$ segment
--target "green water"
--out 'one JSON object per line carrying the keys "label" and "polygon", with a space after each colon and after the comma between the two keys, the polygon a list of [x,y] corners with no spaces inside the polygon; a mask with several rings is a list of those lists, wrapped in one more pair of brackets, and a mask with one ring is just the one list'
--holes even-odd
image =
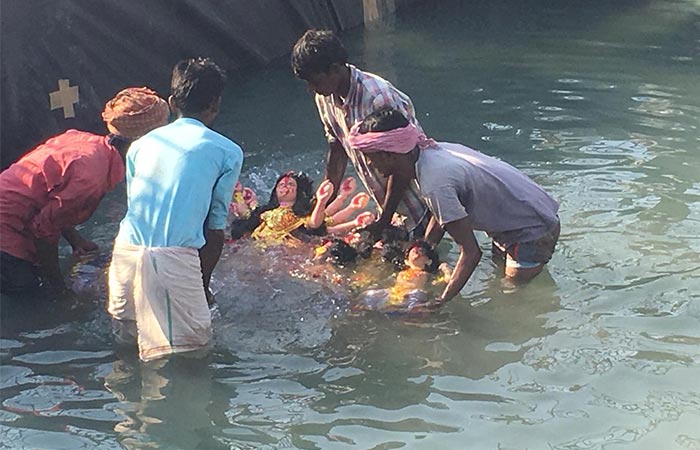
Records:
{"label": "green water", "polygon": [[[522,289],[502,285],[484,236],[478,236],[486,255],[460,296],[431,318],[346,314],[336,289],[294,278],[295,270],[275,271],[244,249],[228,248],[215,274],[219,305],[215,318],[216,346],[209,359],[141,365],[111,344],[101,270],[124,207],[123,190],[112,193],[84,230],[105,248],[98,261],[76,266],[73,278],[83,291],[82,304],[70,312],[49,307],[17,319],[2,331],[0,381],[0,448],[25,449],[259,449],[700,449],[700,117],[700,3],[696,0],[607,2],[504,1],[432,2],[375,26],[343,35],[355,63],[385,76],[412,97],[424,128],[434,139],[460,142],[499,157],[524,170],[561,202],[562,237],[547,271]],[[323,134],[310,96],[284,63],[246,75],[233,74],[217,128],[243,145],[246,154],[243,182],[267,193],[278,173],[294,168],[306,170],[318,181],[325,152]],[[445,243],[446,259],[455,261],[455,248]]]}

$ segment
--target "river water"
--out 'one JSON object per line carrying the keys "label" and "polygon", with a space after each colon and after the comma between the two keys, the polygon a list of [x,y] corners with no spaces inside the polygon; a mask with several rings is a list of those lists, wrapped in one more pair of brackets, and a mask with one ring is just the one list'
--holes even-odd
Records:
{"label": "river water", "polygon": [[[619,2],[484,1],[430,3],[371,27],[343,35],[355,63],[387,77],[412,97],[425,130],[435,139],[465,143],[520,167],[561,202],[562,237],[548,270],[526,286],[513,289],[501,282],[497,268],[490,262],[488,240],[480,235],[485,257],[461,295],[429,318],[348,314],[338,288],[294,277],[295,269],[277,270],[243,248],[228,247],[215,275],[218,305],[215,315],[216,345],[209,358],[138,364],[131,352],[113,347],[105,311],[104,268],[124,205],[124,188],[112,192],[83,231],[102,245],[101,255],[75,265],[72,278],[81,302],[66,308],[39,303],[5,310],[0,353],[0,448],[17,449],[352,449],[700,449],[700,128],[700,4],[696,0]],[[280,171],[303,169],[319,180],[325,151],[323,135],[310,97],[283,62],[250,74],[232,76],[217,128],[243,145],[247,155],[242,181],[266,194]],[[457,257],[452,244],[440,246],[449,262]]]}

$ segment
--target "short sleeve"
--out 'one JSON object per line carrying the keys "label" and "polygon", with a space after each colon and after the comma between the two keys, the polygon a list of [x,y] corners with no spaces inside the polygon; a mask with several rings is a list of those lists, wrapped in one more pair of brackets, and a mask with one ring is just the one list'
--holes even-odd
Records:
{"label": "short sleeve", "polygon": [[406,96],[399,95],[399,93],[395,90],[391,90],[387,91],[383,91],[377,95],[375,97],[372,102],[372,111],[376,111],[381,108],[390,107],[395,109],[402,113],[410,122],[422,130],[417,120],[414,107],[410,99]]}
{"label": "short sleeve", "polygon": [[424,194],[429,208],[442,227],[446,224],[452,222],[468,217],[468,212],[459,199],[458,193],[453,187],[446,186],[433,189],[428,194]]}
{"label": "short sleeve", "polygon": [[243,160],[243,153],[240,147],[233,143],[233,148],[229,150],[230,155],[222,171],[213,188],[211,204],[206,223],[208,228],[212,230],[222,230],[226,228],[226,221],[228,213],[228,206],[233,194],[234,187],[240,176]]}
{"label": "short sleeve", "polygon": [[327,106],[322,96],[316,93],[315,97],[315,101],[320,120],[323,126],[325,135],[328,142],[331,143],[337,141],[337,136],[336,136],[331,123],[329,113],[327,110]]}

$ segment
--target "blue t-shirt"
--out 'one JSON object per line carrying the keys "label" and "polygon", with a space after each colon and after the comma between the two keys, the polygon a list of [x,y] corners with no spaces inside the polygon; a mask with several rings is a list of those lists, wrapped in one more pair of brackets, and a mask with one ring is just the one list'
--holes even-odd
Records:
{"label": "blue t-shirt", "polygon": [[187,247],[200,248],[205,244],[204,229],[220,230],[225,228],[228,205],[241,170],[243,159],[242,149],[237,144],[193,118],[179,118],[171,124],[155,129],[132,143],[127,154],[126,165],[128,210],[120,225],[117,242],[150,247]]}

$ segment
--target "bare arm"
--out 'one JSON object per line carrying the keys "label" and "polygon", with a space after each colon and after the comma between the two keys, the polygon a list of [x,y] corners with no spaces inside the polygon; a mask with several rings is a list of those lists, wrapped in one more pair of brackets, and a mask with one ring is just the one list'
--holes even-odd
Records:
{"label": "bare arm", "polygon": [[438,306],[450,300],[459,293],[471,276],[476,267],[480,261],[482,254],[475,237],[470,222],[468,218],[464,218],[445,225],[445,229],[459,247],[460,251],[460,255],[447,285],[441,296],[437,301],[435,306]]}
{"label": "bare arm", "polygon": [[225,239],[224,230],[212,230],[205,227],[205,235],[206,243],[199,251],[200,261],[202,270],[204,290],[209,301],[209,286],[212,273],[220,257]]}
{"label": "bare arm", "polygon": [[73,226],[69,228],[65,228],[61,230],[61,234],[72,247],[74,256],[80,256],[86,253],[97,250],[98,248],[97,244],[89,240],[84,238]]}
{"label": "bare arm", "polygon": [[341,181],[345,173],[347,167],[348,157],[342,145],[339,141],[330,142],[326,162],[326,172],[325,177],[334,185],[334,192],[329,201],[333,200],[339,191]]}
{"label": "bare arm", "polygon": [[387,181],[386,194],[382,206],[382,213],[377,222],[381,224],[381,229],[391,223],[391,220],[399,204],[402,200],[412,178],[395,175],[391,175]]}
{"label": "bare arm", "polygon": [[390,224],[393,216],[408,187],[411,180],[410,178],[395,175],[391,175],[387,180],[386,193],[382,206],[382,213],[377,221],[365,227],[365,230],[370,232],[375,241],[379,239],[383,230]]}
{"label": "bare arm", "polygon": [[437,245],[441,240],[444,235],[445,231],[439,224],[436,218],[431,214],[429,221],[426,227],[426,230],[424,236],[425,240],[433,245]]}

